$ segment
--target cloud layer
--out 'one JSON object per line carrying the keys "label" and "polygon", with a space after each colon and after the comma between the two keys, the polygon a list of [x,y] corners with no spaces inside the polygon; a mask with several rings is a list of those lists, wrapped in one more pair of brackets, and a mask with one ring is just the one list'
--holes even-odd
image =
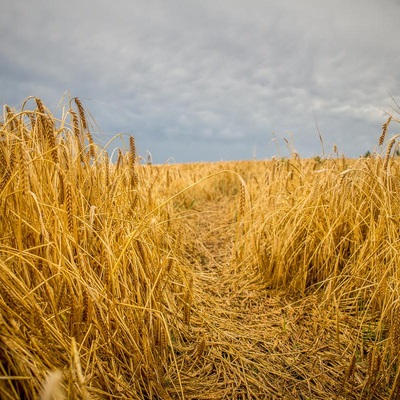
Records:
{"label": "cloud layer", "polygon": [[370,0],[324,2],[311,0],[278,2],[255,0],[190,1],[162,0],[137,1],[117,0],[104,5],[92,0],[63,2],[34,1],[9,2],[0,16],[0,31],[3,41],[0,51],[0,100],[4,103],[17,106],[29,95],[40,97],[50,107],[55,107],[65,91],[81,98],[84,105],[93,115],[102,131],[98,136],[104,142],[113,135],[122,132],[135,134],[140,153],[150,150],[156,162],[163,162],[172,156],[177,162],[190,161],[251,158],[255,152],[258,158],[270,157],[277,152],[272,133],[280,140],[293,134],[296,150],[304,157],[321,154],[316,122],[328,149],[335,143],[347,156],[357,156],[375,147],[385,118],[384,111],[390,111],[391,95],[397,100],[400,95],[399,77],[400,57],[396,51],[400,28],[396,17],[400,9],[396,0],[381,2]]}

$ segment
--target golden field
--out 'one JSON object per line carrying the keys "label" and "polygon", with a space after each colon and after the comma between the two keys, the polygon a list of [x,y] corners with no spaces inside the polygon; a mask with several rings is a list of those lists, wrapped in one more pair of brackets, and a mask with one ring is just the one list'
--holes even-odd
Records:
{"label": "golden field", "polygon": [[61,119],[56,119],[38,98],[29,98],[18,112],[5,106],[0,133],[0,399],[400,399],[400,164],[396,156],[397,136],[386,138],[387,125],[400,122],[392,117],[384,124],[379,143],[383,153],[351,161],[338,154],[313,159],[300,159],[296,153],[289,159],[171,165],[144,165],[137,155],[133,136],[111,163],[107,149],[97,145],[91,136],[91,123],[78,99],[70,100]]}

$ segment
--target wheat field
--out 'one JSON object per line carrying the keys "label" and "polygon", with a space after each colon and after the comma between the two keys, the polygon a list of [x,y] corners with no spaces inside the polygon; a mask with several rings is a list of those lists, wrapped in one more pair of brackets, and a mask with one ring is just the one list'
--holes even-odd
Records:
{"label": "wheat field", "polygon": [[388,125],[400,122],[391,115],[377,134],[379,153],[351,160],[338,153],[306,160],[297,156],[261,161],[153,165],[145,164],[137,154],[134,137],[127,138],[127,145],[111,154],[92,139],[93,123],[78,98],[69,99],[61,118],[54,117],[39,98],[31,97],[17,111],[4,105],[0,134],[0,399],[400,399],[400,286],[400,163],[396,156],[397,136],[387,137]]}

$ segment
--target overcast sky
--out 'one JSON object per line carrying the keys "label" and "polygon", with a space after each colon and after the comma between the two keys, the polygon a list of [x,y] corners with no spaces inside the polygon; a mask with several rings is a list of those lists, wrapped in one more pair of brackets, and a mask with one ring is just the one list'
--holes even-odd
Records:
{"label": "overcast sky", "polygon": [[[359,156],[376,147],[386,115],[394,105],[391,96],[400,104],[400,51],[399,0],[157,0],[122,0],[104,1],[88,0],[50,1],[46,0],[2,2],[0,17],[0,102],[19,109],[26,96],[37,96],[53,111],[66,91],[72,97],[78,96],[99,125],[98,141],[104,143],[119,132],[135,135],[139,153],[144,156],[149,149],[155,163],[162,163],[172,157],[176,162],[266,158],[276,155],[287,156],[284,139],[293,136],[295,148],[302,158],[322,154],[316,123],[324,140],[325,151],[331,154],[334,142],[346,156]],[[399,133],[399,126],[392,125],[390,133]],[[122,144],[114,142],[109,149]]]}

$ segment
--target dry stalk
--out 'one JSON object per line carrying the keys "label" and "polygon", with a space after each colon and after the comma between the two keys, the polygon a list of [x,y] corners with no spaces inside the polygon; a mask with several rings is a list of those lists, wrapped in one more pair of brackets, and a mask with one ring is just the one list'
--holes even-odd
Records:
{"label": "dry stalk", "polygon": [[123,157],[122,152],[119,148],[118,151],[118,156],[116,166],[116,172],[120,169],[123,163]]}
{"label": "dry stalk", "polygon": [[110,192],[109,191],[110,185],[110,169],[108,153],[106,152],[104,152],[104,181],[106,193]]}
{"label": "dry stalk", "polygon": [[391,151],[396,141],[396,140],[400,135],[394,135],[388,143],[385,158],[384,157],[383,169],[386,173],[387,171],[389,162]]}
{"label": "dry stalk", "polygon": [[72,121],[72,126],[75,139],[77,144],[77,148],[79,155],[80,162],[85,165],[85,160],[83,146],[83,136],[81,131],[77,114],[71,109],[69,111]]}
{"label": "dry stalk", "polygon": [[72,188],[70,182],[66,182],[66,188],[65,192],[66,196],[65,195],[66,201],[66,202],[67,224],[69,233],[72,234],[74,233],[74,214],[73,205],[72,192]]}
{"label": "dry stalk", "polygon": [[58,174],[58,201],[60,205],[64,204],[65,198],[65,183],[63,175],[60,171]]}
{"label": "dry stalk", "polygon": [[135,168],[137,158],[135,141],[134,137],[130,136],[130,141],[129,139],[130,147],[129,159],[131,175],[131,180],[132,188],[136,188],[138,184],[138,176],[136,170],[136,166]]}
{"label": "dry stalk", "polygon": [[22,186],[22,191],[24,195],[28,194],[30,190],[29,179],[27,156],[25,148],[22,144],[18,147],[19,163],[21,176]]}
{"label": "dry stalk", "polygon": [[1,146],[0,149],[0,176],[4,176],[5,173],[8,169],[8,165],[5,156],[4,152],[5,148],[5,146]]}
{"label": "dry stalk", "polygon": [[393,312],[391,330],[391,353],[393,357],[397,359],[400,351],[400,304],[396,304],[393,308]]}
{"label": "dry stalk", "polygon": [[382,126],[382,131],[381,135],[379,139],[379,146],[381,146],[384,142],[386,135],[388,127],[392,119],[392,115],[390,115],[388,119]]}
{"label": "dry stalk", "polygon": [[89,144],[89,149],[88,156],[94,158],[96,157],[96,147],[92,136],[89,130],[88,124],[84,108],[80,100],[76,97],[73,99],[78,109],[78,111],[81,123],[83,130],[86,134]]}
{"label": "dry stalk", "polygon": [[400,393],[400,369],[398,366],[397,368],[397,372],[391,388],[390,393],[388,398],[389,400],[393,400],[398,399],[398,397]]}
{"label": "dry stalk", "polygon": [[76,97],[72,100],[74,100],[76,105],[78,109],[80,119],[82,126],[84,130],[88,130],[88,126],[87,122],[84,108],[80,100]]}
{"label": "dry stalk", "polygon": [[38,117],[41,125],[43,134],[51,151],[51,156],[54,163],[58,165],[58,155],[56,147],[55,135],[54,131],[54,127],[50,117],[46,112],[44,106],[40,98],[35,98],[35,99],[39,113],[40,113]]}
{"label": "dry stalk", "polygon": [[245,187],[243,183],[241,183],[240,189],[240,193],[239,212],[239,220],[244,218],[245,211],[246,197],[246,192]]}
{"label": "dry stalk", "polygon": [[72,362],[71,366],[73,371],[73,374],[76,375],[80,391],[84,400],[88,400],[92,398],[91,397],[86,387],[86,383],[84,378],[80,361],[79,355],[76,344],[75,338],[71,337],[71,348]]}

